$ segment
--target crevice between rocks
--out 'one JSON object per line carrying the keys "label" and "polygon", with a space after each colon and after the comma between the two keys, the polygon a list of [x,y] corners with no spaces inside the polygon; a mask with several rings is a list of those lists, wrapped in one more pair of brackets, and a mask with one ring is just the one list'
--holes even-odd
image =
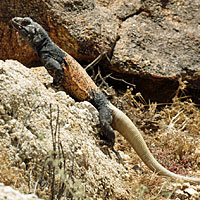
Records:
{"label": "crevice between rocks", "polygon": [[136,15],[138,15],[145,11],[143,4],[137,11],[123,18],[118,18],[123,22],[127,20],[127,19]]}

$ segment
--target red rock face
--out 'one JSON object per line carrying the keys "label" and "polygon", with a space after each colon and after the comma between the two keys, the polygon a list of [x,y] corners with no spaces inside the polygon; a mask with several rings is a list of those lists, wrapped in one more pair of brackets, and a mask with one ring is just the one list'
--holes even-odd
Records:
{"label": "red rock face", "polygon": [[200,41],[199,36],[200,0],[190,0],[186,1],[178,0],[174,1],[160,0],[118,0],[114,1],[102,0],[78,0],[74,1],[54,0],[31,1],[21,0],[11,0],[9,1],[0,1],[0,46],[0,59],[17,59],[28,67],[41,65],[37,57],[30,47],[22,40],[17,37],[14,31],[9,24],[11,19],[16,16],[28,16],[43,26],[55,43],[81,63],[88,63],[95,59],[100,53],[106,52],[112,62],[102,62],[101,66],[112,71],[117,77],[125,79],[136,85],[136,89],[147,99],[155,101],[166,101],[171,99],[180,85],[180,80],[188,82],[187,87],[188,94],[198,98],[200,87],[200,78],[199,74],[200,70]]}

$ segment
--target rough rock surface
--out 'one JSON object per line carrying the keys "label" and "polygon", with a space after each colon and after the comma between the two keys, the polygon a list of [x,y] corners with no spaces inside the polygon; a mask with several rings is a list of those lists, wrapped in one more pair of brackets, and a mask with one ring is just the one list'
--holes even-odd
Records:
{"label": "rough rock surface", "polygon": [[[62,164],[63,168],[56,169],[55,184],[54,192],[58,195],[58,185],[64,183],[64,196],[84,199],[89,198],[98,199],[107,197],[110,199],[128,199],[128,195],[126,181],[129,177],[124,167],[116,162],[114,153],[110,152],[111,159],[103,152],[98,144],[97,127],[99,122],[98,117],[98,113],[94,107],[88,102],[76,102],[62,91],[55,92],[52,88],[47,89],[38,79],[48,84],[47,78],[48,74],[36,76],[36,71],[43,72],[44,68],[35,69],[34,73],[29,69],[25,67],[17,61],[8,60],[0,62],[0,157],[0,182],[6,185],[11,185],[23,192],[30,193],[35,193],[44,199],[44,193],[52,194],[49,190],[52,180],[52,166],[57,167]],[[62,148],[62,157],[65,161],[65,165],[60,157],[53,160],[54,156],[61,155]],[[57,141],[56,145],[57,153],[53,147],[53,141]]]}
{"label": "rough rock surface", "polygon": [[[1,44],[3,44],[5,48],[0,53],[0,58],[4,59],[13,58],[18,60],[27,66],[38,65],[38,59],[30,48],[24,41],[20,41],[16,38],[15,31],[11,28],[10,23],[11,18],[15,16],[29,16],[42,25],[49,33],[51,37],[58,45],[80,61],[90,61],[93,59],[103,51],[111,52],[113,46],[117,38],[117,31],[119,27],[119,21],[108,8],[99,6],[95,0],[77,0],[73,1],[69,0],[61,1],[63,0],[44,0],[40,1],[32,0],[28,1],[24,0],[18,0],[16,1],[13,0],[9,1],[0,1],[0,25],[5,29],[0,29]],[[10,40],[9,47],[7,44]]]}
{"label": "rough rock surface", "polygon": [[136,89],[141,92],[146,99],[150,99],[154,101],[166,101],[172,97],[182,82],[187,83],[188,94],[191,94],[199,100],[200,80],[200,41],[199,36],[200,0],[174,0],[170,1],[164,0],[116,0],[118,1],[108,0],[44,0],[40,1],[32,0],[29,1],[21,0],[0,1],[0,44],[3,48],[0,49],[0,59],[6,59],[10,58],[18,60],[27,66],[40,65],[39,61],[37,57],[24,41],[15,36],[15,32],[11,27],[9,23],[10,19],[15,16],[30,16],[44,27],[49,33],[52,39],[62,48],[77,59],[80,63],[88,63],[96,57],[102,52],[107,52],[111,62],[102,61],[102,67],[112,70],[114,76],[122,78],[136,85]]}
{"label": "rough rock surface", "polygon": [[121,24],[119,31],[119,37],[120,37],[115,46],[112,58],[112,69],[118,73],[131,76],[133,78],[138,90],[146,97],[151,97],[152,100],[160,99],[162,101],[174,95],[174,91],[179,87],[179,78],[190,83],[190,88],[198,90],[200,89],[200,43],[199,34],[200,28],[199,23],[200,11],[200,1],[170,1],[164,6],[161,1],[152,1],[146,0],[139,14],[126,18]]}
{"label": "rough rock surface", "polygon": [[0,200],[42,200],[36,197],[38,196],[30,194],[26,195],[23,194],[18,191],[15,190],[8,186],[4,186],[4,185],[0,183]]}
{"label": "rough rock surface", "polygon": [[[0,185],[0,198],[15,199],[29,199],[35,197],[32,195],[23,195],[18,192],[14,192],[8,185],[24,194],[35,194],[44,200],[49,199],[53,195],[62,199],[108,199],[112,200],[121,199],[149,199],[159,197],[156,199],[169,199],[172,194],[175,199],[199,199],[200,187],[187,183],[181,184],[173,183],[169,180],[163,177],[151,173],[129,145],[121,138],[117,136],[116,147],[121,148],[120,154],[124,161],[123,166],[116,161],[116,155],[98,144],[98,113],[94,107],[88,102],[76,102],[62,91],[53,90],[49,84],[53,81],[43,67],[30,69],[26,68],[17,61],[8,60],[5,62],[0,60],[0,180],[5,186]],[[182,102],[177,107],[174,103],[171,111],[167,107],[158,114],[155,114],[155,106],[150,112],[146,112],[142,109],[131,110],[127,108],[127,114],[137,113],[147,133],[144,137],[153,151],[161,160],[164,167],[168,162],[168,168],[181,170],[183,168],[189,173],[194,176],[199,173],[199,143],[196,138],[199,134],[198,128],[199,118],[198,108],[190,106]],[[154,122],[160,127],[159,131],[153,132],[151,128]],[[184,154],[193,156],[189,160],[185,160],[180,159]],[[166,149],[157,149],[157,146],[166,146]],[[155,139],[147,141],[153,134]],[[191,114],[189,120],[187,113]],[[128,102],[125,96],[124,102]],[[170,157],[169,152],[174,153]],[[190,168],[191,164],[194,168],[194,170]],[[162,118],[165,112],[168,113]],[[159,118],[162,120],[158,124]],[[186,130],[182,130],[184,125]],[[182,118],[178,117],[183,114]],[[167,146],[170,142],[171,146]],[[185,127],[185,120],[187,123]]]}

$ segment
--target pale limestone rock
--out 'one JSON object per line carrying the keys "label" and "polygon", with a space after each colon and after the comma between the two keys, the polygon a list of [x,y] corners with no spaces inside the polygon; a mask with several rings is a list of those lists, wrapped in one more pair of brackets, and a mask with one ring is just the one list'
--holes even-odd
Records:
{"label": "pale limestone rock", "polygon": [[0,183],[0,200],[41,200],[43,199],[39,199],[36,195],[32,194],[28,194],[28,195],[23,194],[16,190],[15,190],[12,188],[8,186],[4,186],[4,185]]}
{"label": "pale limestone rock", "polygon": [[[43,82],[49,82],[48,78],[49,76],[45,70],[28,69],[17,61],[8,60],[0,63],[0,124],[0,147],[8,158],[4,160],[7,177],[11,184],[18,184],[18,188],[25,193],[34,193],[37,185],[36,191],[40,194],[45,192],[49,195],[48,186],[50,189],[50,175],[48,175],[48,168],[46,162],[52,154],[53,148],[52,136],[51,131],[55,132],[57,118],[59,113],[59,131],[57,131],[57,145],[59,140],[62,144],[65,160],[67,173],[63,173],[63,169],[58,171],[56,175],[56,181],[59,181],[59,177],[62,177],[70,191],[73,191],[73,195],[83,199],[94,197],[94,199],[103,198],[108,196],[112,199],[121,198],[128,195],[126,188],[125,181],[128,177],[123,175],[127,173],[124,167],[116,162],[116,157],[114,153],[110,152],[112,159],[102,152],[98,143],[99,122],[97,110],[88,102],[76,102],[63,91],[57,91],[51,88],[47,88],[39,81],[46,77]],[[40,171],[44,166],[46,176],[44,182],[46,181],[46,185],[44,189],[37,182],[41,172]],[[52,125],[53,131],[51,128],[50,121],[52,121]],[[12,167],[6,167],[9,163]],[[37,166],[37,170],[33,167]],[[45,197],[49,200],[49,196]],[[67,188],[65,194],[67,195]]]}

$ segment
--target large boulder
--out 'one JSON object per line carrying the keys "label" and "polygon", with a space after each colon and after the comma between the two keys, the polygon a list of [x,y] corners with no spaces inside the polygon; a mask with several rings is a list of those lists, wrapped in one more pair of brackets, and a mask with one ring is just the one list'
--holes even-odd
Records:
{"label": "large boulder", "polygon": [[36,66],[41,64],[36,55],[24,41],[19,39],[16,35],[10,24],[11,18],[15,16],[27,16],[31,17],[45,28],[53,40],[62,48],[83,64],[90,62],[102,52],[106,52],[109,58],[110,62],[101,61],[101,66],[112,71],[114,77],[122,78],[136,85],[136,89],[141,92],[146,99],[150,99],[154,101],[168,101],[182,89],[183,95],[191,94],[198,99],[200,87],[200,69],[199,56],[200,47],[199,34],[200,0],[194,0],[184,1],[180,0],[172,1],[148,0],[143,1],[137,0],[119,0],[115,1],[101,0],[43,0],[39,1],[33,0],[28,1],[22,0],[0,1],[0,44],[3,48],[0,49],[0,59],[15,58],[27,66]]}
{"label": "large boulder", "polygon": [[[116,157],[114,153],[110,152],[110,157],[107,155],[108,151],[104,153],[98,143],[99,138],[97,132],[99,123],[97,110],[88,102],[76,102],[62,91],[55,91],[51,88],[47,89],[39,80],[46,83],[51,82],[48,74],[44,68],[33,69],[34,72],[16,61],[8,60],[6,62],[0,61],[0,164],[0,183],[11,186],[25,193],[36,193],[41,197],[45,199],[50,199],[53,191],[55,196],[73,197],[76,199],[103,199],[107,198],[112,199],[128,199],[129,194],[126,182],[130,177],[125,167],[116,162]],[[2,188],[0,184],[0,191],[7,189]],[[54,182],[54,188],[51,187]],[[52,177],[54,172],[55,178]]]}
{"label": "large boulder", "polygon": [[119,38],[114,49],[113,55],[111,60],[112,64],[111,68],[121,77],[123,73],[129,80],[133,80],[136,85],[138,90],[146,97],[155,100],[165,101],[174,95],[179,86],[179,83],[185,81],[189,82],[189,88],[199,91],[200,89],[200,58],[199,21],[200,13],[198,8],[200,8],[200,1],[180,1],[166,2],[162,4],[162,1],[149,1],[147,0],[138,14],[129,17],[122,21],[119,31]]}
{"label": "large boulder", "polygon": [[85,61],[89,62],[103,51],[111,52],[111,50],[117,38],[117,33],[119,26],[119,20],[112,14],[110,10],[105,7],[100,6],[95,0],[77,0],[73,1],[69,0],[40,0],[42,1],[32,0],[28,1],[24,0],[13,0],[9,1],[1,1],[0,4],[0,43],[3,47],[0,52],[0,58],[3,59],[13,58],[18,60],[27,66],[39,65],[38,60],[35,54],[25,42],[20,40],[16,37],[15,33],[10,24],[11,19],[16,16],[27,16],[32,18],[43,26],[48,31],[51,38],[62,48],[80,61]]}

